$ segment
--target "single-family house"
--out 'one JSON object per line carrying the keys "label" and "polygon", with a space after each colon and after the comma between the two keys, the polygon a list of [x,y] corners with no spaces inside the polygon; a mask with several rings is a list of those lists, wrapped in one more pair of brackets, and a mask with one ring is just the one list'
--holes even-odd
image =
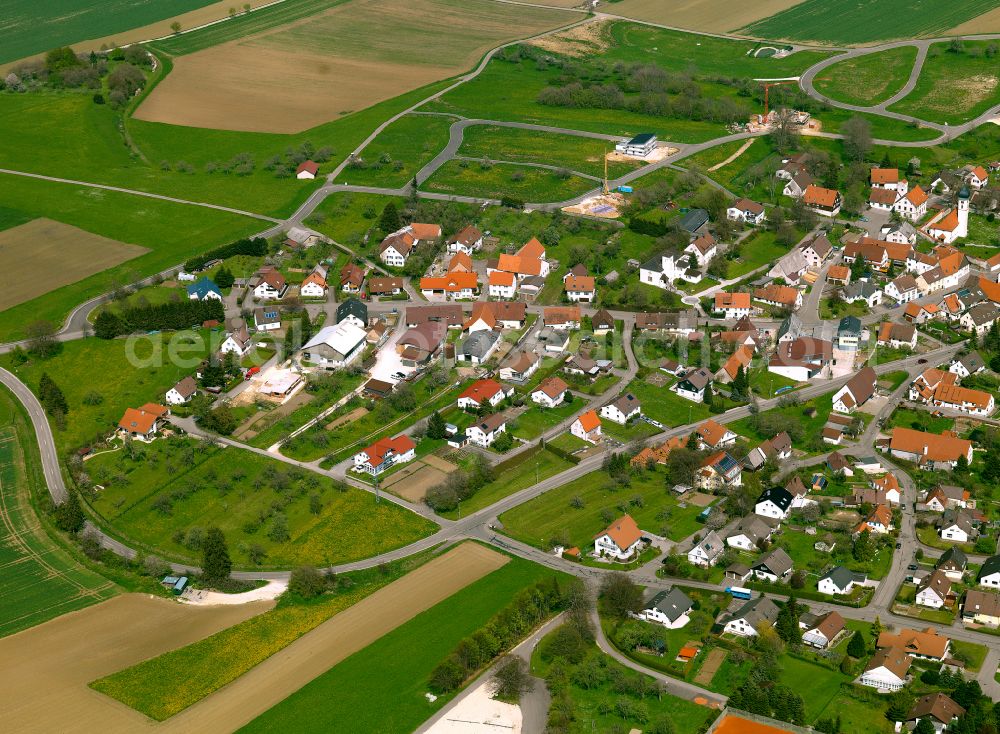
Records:
{"label": "single-family house", "polygon": [[942,661],[948,657],[950,649],[950,639],[938,633],[934,628],[929,627],[921,631],[901,627],[898,632],[881,631],[875,646],[880,649],[896,648],[902,650],[905,654],[918,658],[937,661]]}
{"label": "single-family house", "polygon": [[770,305],[791,310],[796,310],[802,306],[802,294],[800,290],[790,286],[772,284],[767,286],[753,289],[753,300]]}
{"label": "single-family house", "polygon": [[336,312],[336,322],[353,324],[359,328],[366,329],[368,325],[368,308],[366,304],[357,298],[350,298],[338,304]]}
{"label": "single-family house", "polygon": [[381,439],[370,445],[354,455],[353,459],[355,471],[368,474],[372,476],[377,476],[393,466],[411,461],[415,458],[416,443],[407,435],[400,435],[395,437]]}
{"label": "single-family house", "polygon": [[778,520],[783,520],[787,518],[790,512],[793,499],[791,493],[783,487],[773,486],[764,490],[758,498],[755,504],[755,514]]}
{"label": "single-family house", "polygon": [[523,382],[529,379],[541,364],[541,358],[533,352],[519,351],[511,351],[500,365],[499,372],[501,379],[518,382]]}
{"label": "single-family house", "polygon": [[742,465],[728,453],[724,451],[720,451],[705,458],[695,476],[696,484],[700,489],[712,490],[723,487],[731,487],[742,486]]}
{"label": "single-family house", "polygon": [[957,546],[952,546],[940,556],[935,564],[935,569],[945,574],[950,580],[958,582],[963,580],[967,568],[968,562],[966,554]]}
{"label": "single-family house", "polygon": [[806,206],[818,214],[825,216],[833,217],[840,213],[842,202],[842,198],[839,191],[818,186],[814,184],[810,184],[806,188],[802,195],[802,199]]}
{"label": "single-family house", "polygon": [[311,160],[306,160],[299,164],[296,169],[296,178],[300,180],[310,180],[315,179],[319,168],[319,164]]}
{"label": "single-family house", "polygon": [[698,439],[699,448],[706,449],[720,449],[734,445],[738,437],[736,433],[725,426],[711,419],[708,419],[697,427],[696,432]]}
{"label": "single-family house", "polygon": [[288,288],[286,280],[282,274],[272,267],[268,266],[260,269],[250,281],[250,285],[254,297],[258,300],[279,300],[283,298]]}
{"label": "single-family house", "polygon": [[166,392],[165,401],[168,405],[175,405],[186,404],[194,397],[197,392],[198,387],[195,378],[189,375],[181,380]]}
{"label": "single-family house", "polygon": [[643,545],[643,535],[633,518],[626,514],[612,522],[609,526],[594,537],[595,551],[596,555],[622,560],[629,559],[639,552]]}
{"label": "single-family house", "polygon": [[765,209],[763,205],[746,198],[740,198],[733,203],[727,210],[727,218],[732,221],[736,221],[758,226],[763,223],[765,216]]}
{"label": "single-family house", "polygon": [[793,568],[793,561],[782,548],[778,547],[772,549],[766,553],[750,567],[756,578],[773,583],[781,582],[790,574]]}
{"label": "single-family house", "polygon": [[669,629],[678,629],[683,627],[689,622],[689,614],[693,607],[692,601],[676,586],[667,591],[660,591],[653,596],[636,616],[648,622],[660,624]]}
{"label": "single-family house", "polygon": [[589,410],[577,417],[571,425],[571,434],[587,442],[596,444],[601,440],[601,421],[597,414],[594,410]]}
{"label": "single-family house", "polygon": [[945,540],[964,544],[978,534],[973,516],[964,510],[947,509],[936,522],[939,537]]}
{"label": "single-family house", "polygon": [[187,292],[189,300],[198,300],[202,301],[209,300],[214,300],[223,301],[223,295],[221,289],[211,280],[204,276],[197,281],[187,286]]}
{"label": "single-family house", "polygon": [[927,492],[923,500],[922,510],[942,513],[948,509],[967,508],[970,504],[971,495],[969,491],[961,487],[949,485],[937,485]]}
{"label": "single-family house", "polygon": [[465,432],[468,440],[472,443],[485,448],[491,446],[499,436],[506,431],[506,418],[503,413],[495,413],[480,418],[472,425],[467,428]]}
{"label": "single-family house", "polygon": [[688,553],[687,557],[689,562],[694,565],[706,567],[714,566],[725,551],[725,545],[715,530],[708,532],[704,538],[694,545]]}
{"label": "single-family house", "polygon": [[714,296],[714,311],[723,313],[726,319],[738,319],[742,317],[753,315],[757,310],[751,303],[751,294],[748,292],[733,292],[719,291]]}
{"label": "single-family house", "polygon": [[951,362],[949,366],[949,371],[963,378],[976,374],[985,370],[985,362],[978,352],[973,351],[960,356],[956,356]]}
{"label": "single-family house", "polygon": [[507,272],[498,270],[494,270],[488,274],[488,297],[509,300],[515,297],[517,290],[517,282],[514,274]]}
{"label": "single-family house", "polygon": [[727,545],[746,551],[756,551],[759,543],[770,541],[773,530],[771,526],[758,515],[752,514],[742,519],[726,539]]}
{"label": "single-family house", "polygon": [[984,587],[995,589],[1000,589],[1000,555],[995,555],[986,559],[981,566],[977,578],[977,584]]}
{"label": "single-family house", "polygon": [[220,354],[235,353],[239,358],[245,356],[252,350],[253,344],[246,322],[241,319],[236,319],[231,322],[225,338],[220,347]]}
{"label": "single-family house", "polygon": [[829,595],[847,595],[851,594],[855,586],[864,585],[866,581],[866,576],[852,571],[843,566],[835,566],[822,575],[817,584],[818,592]]}
{"label": "single-family house", "polygon": [[420,278],[420,289],[423,296],[429,300],[439,300],[443,299],[452,300],[470,300],[474,298],[479,290],[478,274],[474,272],[462,272],[458,271],[441,276],[426,276]]}
{"label": "single-family house", "polygon": [[168,407],[148,404],[140,408],[127,408],[118,424],[118,432],[123,436],[130,439],[142,441],[147,443],[153,440],[163,424],[160,422],[171,414]]}
{"label": "single-family house", "polygon": [[612,402],[603,406],[600,411],[600,416],[624,426],[628,421],[641,416],[641,406],[639,401],[632,393],[625,393]]}
{"label": "single-family house", "polygon": [[858,682],[862,685],[868,686],[883,692],[890,692],[902,689],[906,685],[909,669],[913,659],[901,649],[894,647],[887,647],[877,651],[869,661]]}
{"label": "single-family house", "polygon": [[862,406],[875,394],[878,377],[873,368],[866,366],[858,372],[842,387],[832,397],[833,409],[838,412],[850,414],[854,412],[858,407]]}
{"label": "single-family house", "polygon": [[938,609],[942,608],[953,597],[952,590],[952,581],[943,571],[935,570],[923,578],[917,589],[915,600],[917,605]]}
{"label": "single-family house", "polygon": [[744,637],[755,637],[762,626],[771,627],[777,619],[779,612],[777,605],[766,597],[761,596],[746,602],[742,607],[732,614],[725,613],[718,621],[722,626],[724,632]]}
{"label": "single-family house", "polygon": [[971,589],[966,592],[962,608],[962,617],[964,621],[995,628],[1000,626],[1000,594],[993,592],[987,592]]}
{"label": "single-family house", "polygon": [[922,719],[930,722],[936,734],[942,734],[957,719],[966,713],[965,709],[944,693],[939,692],[924,695],[918,699],[907,715],[906,722],[908,730],[914,730]]}
{"label": "single-family house", "polygon": [[838,612],[834,610],[813,619],[808,624],[802,625],[803,619],[800,618],[800,627],[804,627],[801,640],[806,644],[818,649],[827,649],[830,645],[845,628],[845,620]]}
{"label": "single-family house", "polygon": [[547,408],[553,408],[563,403],[565,399],[569,387],[566,382],[556,376],[551,376],[542,381],[530,394],[531,400],[535,403]]}
{"label": "single-family house", "polygon": [[548,327],[558,330],[580,329],[581,311],[579,306],[571,306],[565,307],[554,306],[543,309],[543,324]]}
{"label": "single-family house", "polygon": [[877,339],[877,345],[896,349],[907,348],[912,350],[916,348],[917,342],[917,332],[915,326],[910,323],[903,323],[883,322],[880,326]]}
{"label": "single-family house", "polygon": [[310,272],[301,283],[299,289],[300,296],[304,298],[326,298],[328,291],[328,287],[325,268],[319,267]]}
{"label": "single-family house", "polygon": [[254,326],[256,331],[273,331],[281,328],[281,317],[279,308],[276,306],[266,306],[254,308]]}
{"label": "single-family house", "polygon": [[512,396],[514,391],[512,387],[507,387],[492,379],[479,379],[468,386],[460,395],[457,401],[458,408],[465,410],[476,410],[484,406],[496,407],[506,398]]}
{"label": "single-family house", "polygon": [[460,252],[470,255],[476,250],[482,247],[484,235],[479,229],[470,224],[465,227],[454,235],[447,239],[446,244],[448,252]]}

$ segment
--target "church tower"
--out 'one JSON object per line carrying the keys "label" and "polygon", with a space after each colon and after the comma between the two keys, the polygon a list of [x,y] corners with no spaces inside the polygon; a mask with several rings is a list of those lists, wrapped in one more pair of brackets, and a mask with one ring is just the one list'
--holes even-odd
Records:
{"label": "church tower", "polygon": [[968,236],[968,225],[970,198],[970,192],[967,186],[963,186],[958,194],[957,211],[959,223],[955,232],[956,238],[964,238]]}

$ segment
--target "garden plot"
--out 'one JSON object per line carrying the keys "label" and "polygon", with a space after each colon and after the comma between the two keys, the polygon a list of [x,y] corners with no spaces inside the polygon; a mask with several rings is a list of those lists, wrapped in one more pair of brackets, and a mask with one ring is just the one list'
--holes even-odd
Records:
{"label": "garden plot", "polygon": [[40,218],[0,232],[0,272],[4,273],[5,286],[0,296],[0,311],[22,303],[146,253],[149,249],[136,245],[123,243],[50,219]]}

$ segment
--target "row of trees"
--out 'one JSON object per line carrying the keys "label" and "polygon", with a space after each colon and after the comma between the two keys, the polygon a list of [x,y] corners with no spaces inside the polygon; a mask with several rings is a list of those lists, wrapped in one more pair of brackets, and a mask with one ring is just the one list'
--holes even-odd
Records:
{"label": "row of trees", "polygon": [[555,612],[565,607],[567,603],[567,589],[562,587],[557,577],[551,577],[519,592],[510,603],[481,628],[458,644],[453,652],[431,673],[430,689],[444,694],[455,690],[474,673],[490,663],[503,651],[511,648],[526,634]]}
{"label": "row of trees", "polygon": [[94,323],[94,335],[103,339],[112,339],[118,336],[145,331],[175,330],[199,326],[205,321],[214,320],[221,322],[225,319],[224,307],[221,301],[213,299],[203,300],[186,300],[156,304],[139,305],[118,310],[104,309],[97,316]]}
{"label": "row of trees", "polygon": [[224,259],[238,255],[261,257],[267,255],[269,247],[268,242],[265,238],[244,238],[212,249],[198,256],[193,257],[186,261],[184,265],[185,270],[192,272],[202,269],[209,261],[220,259]]}

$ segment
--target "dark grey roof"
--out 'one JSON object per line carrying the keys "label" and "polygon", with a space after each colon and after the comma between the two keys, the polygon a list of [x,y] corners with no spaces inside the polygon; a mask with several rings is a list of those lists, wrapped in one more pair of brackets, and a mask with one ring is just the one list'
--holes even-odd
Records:
{"label": "dark grey roof", "polygon": [[977,580],[995,573],[1000,573],[1000,555],[996,555],[986,559],[981,566]]}
{"label": "dark grey roof", "polygon": [[766,597],[759,597],[749,601],[728,619],[727,621],[742,619],[755,628],[762,622],[773,623],[777,618],[779,613],[779,609],[771,600]]}
{"label": "dark grey roof", "polygon": [[[862,281],[858,280],[848,284],[843,290],[843,294],[846,299],[869,298],[880,289],[875,284],[870,281]],[[860,333],[860,321],[855,317],[843,317],[846,319],[855,319],[858,323],[858,333]]]}
{"label": "dark grey roof", "polygon": [[754,570],[764,568],[780,578],[790,571],[793,567],[793,561],[781,547],[773,549],[759,559],[753,566]]}
{"label": "dark grey roof", "polygon": [[691,609],[693,605],[692,601],[679,589],[675,587],[667,591],[660,591],[646,604],[645,609],[651,609],[655,608],[664,614],[670,622],[674,622]]}
{"label": "dark grey roof", "polygon": [[756,543],[757,539],[769,537],[771,530],[770,526],[762,520],[760,516],[751,514],[743,518],[734,530],[728,537],[735,537],[741,535],[745,535],[750,541]]}
{"label": "dark grey roof", "polygon": [[777,339],[779,340],[787,334],[793,339],[798,338],[802,331],[802,323],[800,317],[794,314],[790,314],[781,324],[777,333]]}
{"label": "dark grey roof", "polygon": [[859,581],[859,575],[854,573],[849,569],[843,566],[836,566],[830,570],[820,578],[820,581],[829,578],[837,588],[843,589],[847,587],[850,583]]}
{"label": "dark grey roof", "polygon": [[483,359],[493,346],[500,338],[499,332],[485,330],[481,330],[471,334],[462,342],[461,349],[462,354]]}
{"label": "dark grey roof", "polygon": [[934,567],[939,569],[946,566],[950,568],[955,568],[963,570],[967,567],[967,557],[963,551],[956,546],[952,546],[944,552]]}
{"label": "dark grey roof", "polygon": [[860,319],[854,316],[845,316],[840,320],[838,328],[838,334],[853,334],[860,335],[861,331],[861,323]]}
{"label": "dark grey roof", "polygon": [[368,312],[367,305],[356,298],[351,298],[339,304],[337,308],[337,322],[339,323],[349,316],[353,315],[366,325],[368,322]]}
{"label": "dark grey roof", "polygon": [[642,133],[634,136],[628,142],[629,145],[643,145],[656,138],[655,134],[651,133]]}
{"label": "dark grey roof", "polygon": [[978,352],[973,351],[959,359],[959,362],[964,365],[965,369],[972,374],[986,366],[984,360]]}
{"label": "dark grey roof", "polygon": [[793,500],[792,494],[782,487],[778,486],[772,486],[762,492],[757,500],[757,504],[769,500],[776,505],[784,512],[789,508]]}
{"label": "dark grey roof", "polygon": [[690,209],[681,219],[679,223],[680,228],[690,233],[694,233],[706,224],[709,220],[709,216],[707,211],[703,209]]}
{"label": "dark grey roof", "polygon": [[693,392],[698,392],[705,388],[705,386],[711,382],[712,378],[712,374],[704,368],[700,368],[697,370],[692,370],[686,373],[684,377],[677,385],[686,387],[684,388]]}

